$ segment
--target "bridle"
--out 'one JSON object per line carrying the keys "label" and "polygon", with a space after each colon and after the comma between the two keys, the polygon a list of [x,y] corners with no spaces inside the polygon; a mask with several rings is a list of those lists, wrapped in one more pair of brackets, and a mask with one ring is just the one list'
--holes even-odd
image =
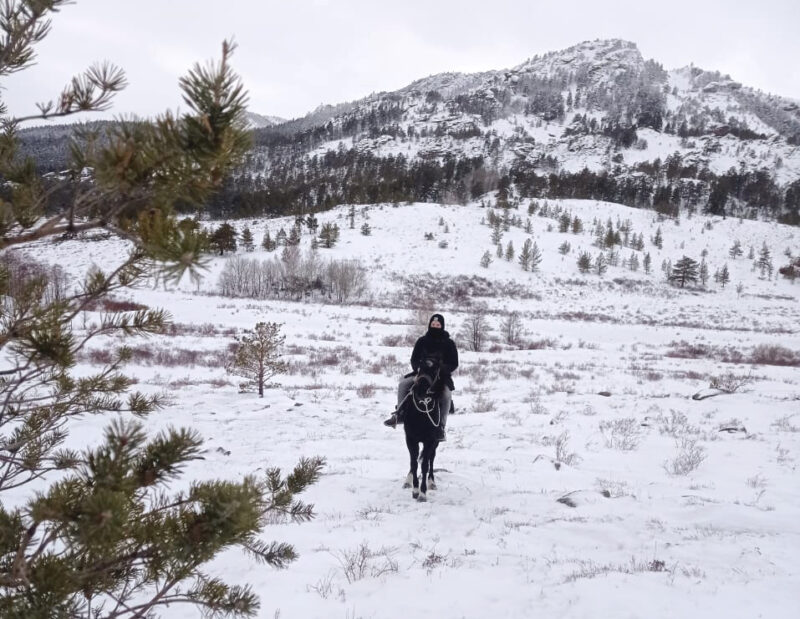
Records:
{"label": "bridle", "polygon": [[[436,374],[433,379],[424,374],[418,374],[415,380],[414,385],[409,393],[411,397],[413,405],[417,411],[427,416],[431,424],[435,427],[439,427],[441,420],[441,413],[439,410],[439,400],[430,388],[440,379],[438,368]],[[423,379],[428,381],[429,385],[425,392],[425,397],[419,400],[414,393],[417,383]],[[431,413],[437,409],[437,419],[435,422]]]}

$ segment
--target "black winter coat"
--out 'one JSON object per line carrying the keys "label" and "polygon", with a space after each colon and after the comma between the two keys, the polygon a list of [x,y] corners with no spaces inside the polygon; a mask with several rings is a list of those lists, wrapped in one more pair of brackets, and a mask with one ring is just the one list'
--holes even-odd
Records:
{"label": "black winter coat", "polygon": [[451,375],[458,367],[458,354],[456,346],[446,330],[429,328],[425,335],[419,338],[415,344],[411,357],[411,366],[416,374],[423,362],[428,358],[440,367],[441,376],[451,391],[455,389]]}

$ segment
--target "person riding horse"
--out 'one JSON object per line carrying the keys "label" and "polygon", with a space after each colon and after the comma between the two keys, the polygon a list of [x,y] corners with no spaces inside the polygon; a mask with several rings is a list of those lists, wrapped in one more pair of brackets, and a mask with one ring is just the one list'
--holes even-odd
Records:
{"label": "person riding horse", "polygon": [[422,364],[433,364],[438,367],[443,386],[441,394],[438,401],[441,418],[438,431],[438,441],[446,441],[445,426],[451,403],[451,392],[455,389],[451,374],[458,368],[458,353],[455,343],[450,337],[449,333],[444,329],[445,323],[444,317],[438,313],[432,315],[428,322],[427,332],[417,340],[413,349],[410,362],[413,371],[402,378],[398,386],[397,408],[388,419],[383,422],[388,427],[396,427],[397,423],[403,423],[401,404],[410,391]]}

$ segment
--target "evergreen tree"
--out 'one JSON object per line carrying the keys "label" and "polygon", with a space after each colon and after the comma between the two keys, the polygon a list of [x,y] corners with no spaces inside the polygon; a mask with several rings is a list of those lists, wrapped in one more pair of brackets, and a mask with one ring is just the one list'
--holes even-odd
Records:
{"label": "evergreen tree", "polygon": [[652,261],[651,257],[649,253],[646,253],[646,254],[643,260],[643,268],[645,272],[645,273],[649,275],[652,269]]}
{"label": "evergreen tree", "polygon": [[251,231],[249,227],[246,225],[242,232],[241,242],[244,249],[248,252],[252,252],[255,246],[254,243],[254,239]]}
{"label": "evergreen tree", "polygon": [[634,272],[638,271],[640,265],[638,257],[635,252],[631,252],[628,262],[628,268]]}
{"label": "evergreen tree", "polygon": [[571,229],[573,234],[579,234],[583,232],[583,224],[580,218],[574,215],[571,225]]}
{"label": "evergreen tree", "polygon": [[652,240],[653,245],[659,249],[663,249],[663,239],[661,229],[662,228],[658,227],[654,236]]}
{"label": "evergreen tree", "polygon": [[564,241],[559,247],[558,250],[561,255],[565,255],[569,253],[571,249],[571,245],[568,241]]}
{"label": "evergreen tree", "polygon": [[355,228],[355,217],[356,213],[355,206],[354,204],[351,204],[348,210],[348,218],[350,230]]}
{"label": "evergreen tree", "polygon": [[618,234],[614,230],[612,226],[608,226],[603,240],[603,247],[610,248],[614,246],[616,242]]}
{"label": "evergreen tree", "polygon": [[[165,404],[160,398],[128,390],[134,382],[120,371],[131,352],[124,348],[97,374],[74,373],[77,356],[92,337],[162,333],[168,323],[163,310],[106,313],[101,324],[75,338],[74,317],[105,300],[110,293],[145,283],[148,277],[175,282],[186,272],[195,277],[208,241],[197,226],[179,224],[173,212],[177,204],[204,203],[238,165],[250,146],[243,129],[246,96],[229,63],[232,46],[225,42],[220,63],[194,67],[180,82],[188,111],[181,115],[163,114],[153,122],[120,120],[112,125],[88,130],[87,140],[76,140],[72,148],[73,163],[61,182],[70,189],[61,203],[48,205],[35,165],[18,155],[16,129],[19,123],[106,109],[125,84],[124,73],[109,64],[93,67],[70,83],[56,102],[40,104],[38,113],[23,119],[10,118],[0,104],[0,173],[6,186],[0,221],[0,343],[3,367],[0,385],[0,616],[12,618],[77,617],[149,617],[168,604],[194,604],[212,616],[253,616],[259,603],[249,586],[229,586],[202,568],[221,552],[240,547],[270,565],[283,566],[296,556],[290,545],[260,541],[261,531],[279,514],[300,522],[313,517],[313,510],[295,497],[319,477],[322,460],[303,460],[286,479],[274,468],[261,480],[249,475],[240,481],[195,481],[186,491],[172,492],[169,487],[188,463],[203,456],[202,441],[192,429],[168,429],[149,439],[140,420]],[[117,262],[89,272],[78,292],[52,297],[53,281],[39,275],[10,274],[11,248],[84,230],[107,230],[126,237],[132,251]],[[0,78],[25,69],[33,62],[33,46],[48,35],[52,14],[69,3],[63,0],[7,0],[0,21]],[[80,451],[66,448],[74,419],[126,413],[109,425],[95,446]],[[92,182],[81,181],[84,170],[91,170]]]}
{"label": "evergreen tree", "polygon": [[513,260],[515,255],[515,250],[513,246],[513,242],[509,241],[506,247],[505,254],[505,259],[509,262]]}
{"label": "evergreen tree", "polygon": [[487,249],[482,256],[480,261],[480,265],[484,268],[488,268],[492,262],[492,258],[490,253]]}
{"label": "evergreen tree", "polygon": [[503,259],[504,255],[504,251],[502,245],[503,244],[498,243],[496,247],[496,257],[499,259]]}
{"label": "evergreen tree", "polygon": [[607,270],[607,265],[605,255],[601,252],[596,256],[594,264],[594,269],[598,276],[603,276]]}
{"label": "evergreen tree", "polygon": [[696,283],[699,276],[699,265],[695,260],[684,255],[680,260],[675,263],[668,278],[671,283],[679,285],[682,289],[688,283]]}
{"label": "evergreen tree", "polygon": [[592,261],[591,257],[588,252],[584,251],[579,254],[577,261],[577,265],[579,270],[582,274],[586,274],[591,270],[592,266]]}
{"label": "evergreen tree", "polygon": [[531,249],[530,266],[530,270],[535,273],[539,271],[539,266],[542,260],[542,253],[538,246],[538,245],[535,241]]}
{"label": "evergreen tree", "polygon": [[244,391],[252,387],[257,389],[259,397],[263,397],[264,387],[270,378],[286,371],[286,365],[281,359],[280,351],[285,339],[280,333],[280,325],[276,323],[258,322],[252,330],[247,330],[244,335],[235,337],[237,343],[232,362],[228,370],[232,374],[246,378],[247,382],[241,384],[240,389]]}
{"label": "evergreen tree", "polygon": [[743,250],[740,242],[737,238],[729,250],[729,256],[733,259],[738,258],[743,255]]}
{"label": "evergreen tree", "polygon": [[559,232],[564,233],[568,232],[570,228],[571,220],[569,213],[564,213],[560,214],[559,221]]}
{"label": "evergreen tree", "polygon": [[361,234],[365,236],[370,236],[371,234],[371,228],[368,222],[364,222],[362,226],[361,227]]}
{"label": "evergreen tree", "polygon": [[492,228],[491,241],[494,246],[500,244],[503,235],[502,232],[501,222],[498,220],[493,226]]}
{"label": "evergreen tree", "polygon": [[518,259],[519,263],[524,271],[528,271],[530,267],[532,255],[532,242],[530,239],[526,239],[524,243]]}
{"label": "evergreen tree", "polygon": [[770,277],[770,279],[773,271],[773,265],[771,256],[771,252],[765,242],[764,242],[760,251],[759,252],[759,256],[756,262],[756,266],[760,269],[760,274],[762,279],[767,271]]}
{"label": "evergreen tree", "polygon": [[266,250],[266,251],[270,252],[274,251],[277,247],[276,241],[272,239],[268,228],[264,234],[261,245],[262,249]]}
{"label": "evergreen tree", "polygon": [[299,225],[294,225],[290,230],[289,236],[286,240],[286,244],[290,246],[298,246],[301,241],[301,229]]}
{"label": "evergreen tree", "polygon": [[701,261],[699,269],[699,277],[702,287],[705,288],[707,284],[709,277],[709,272],[708,265],[704,257]]}
{"label": "evergreen tree", "polygon": [[283,247],[287,245],[288,238],[285,229],[281,227],[276,236],[276,242],[277,246]]}
{"label": "evergreen tree", "polygon": [[305,223],[311,235],[315,235],[318,228],[319,224],[318,220],[315,215],[309,214],[306,218]]}
{"label": "evergreen tree", "polygon": [[236,252],[237,248],[237,233],[234,227],[230,224],[225,222],[215,229],[210,238],[211,247],[222,256],[226,251],[231,252]]}
{"label": "evergreen tree", "polygon": [[337,224],[333,223],[325,223],[322,227],[319,236],[320,243],[325,248],[332,248],[338,240],[339,236],[339,229]]}

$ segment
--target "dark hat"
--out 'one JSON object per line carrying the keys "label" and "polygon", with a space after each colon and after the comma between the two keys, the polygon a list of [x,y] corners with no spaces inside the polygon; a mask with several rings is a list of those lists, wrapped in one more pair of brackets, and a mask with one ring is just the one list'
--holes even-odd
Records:
{"label": "dark hat", "polygon": [[428,327],[430,328],[431,323],[435,320],[436,320],[441,324],[441,328],[444,329],[445,327],[445,321],[444,317],[440,314],[433,314],[429,320]]}

